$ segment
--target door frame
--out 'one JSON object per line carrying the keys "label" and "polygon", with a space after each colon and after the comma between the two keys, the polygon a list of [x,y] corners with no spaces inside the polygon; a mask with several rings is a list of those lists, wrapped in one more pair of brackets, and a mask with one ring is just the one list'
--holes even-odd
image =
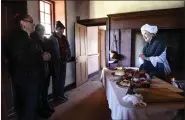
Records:
{"label": "door frame", "polygon": [[[78,21],[76,22],[83,25],[87,27],[94,26],[99,26],[106,25],[106,29],[107,28],[109,28],[108,23],[109,18],[107,17],[102,18],[88,19],[82,19],[81,21],[77,15],[76,21]],[[107,37],[108,33],[107,35],[108,32],[106,32],[106,35],[105,34],[106,38],[105,42],[107,43],[105,43],[106,47],[106,52],[105,50],[106,56],[105,54],[106,57],[105,62],[108,63],[107,61],[108,61],[107,57],[107,53],[110,53],[108,52],[107,51],[107,47],[108,43],[107,45],[108,35]],[[89,79],[90,77],[95,75],[99,73],[99,71],[96,72],[89,75],[88,76]],[[75,76],[75,83],[76,81],[76,74]],[[76,70],[76,66],[75,64],[75,68]],[[107,63],[106,66],[107,68]],[[105,30],[108,31],[107,30],[109,29]],[[109,57],[109,54],[108,55]]]}
{"label": "door frame", "polygon": [[77,20],[77,23],[84,25],[87,27],[92,26],[98,26],[107,25],[107,21],[108,17],[106,17],[102,18],[90,19],[87,19]]}

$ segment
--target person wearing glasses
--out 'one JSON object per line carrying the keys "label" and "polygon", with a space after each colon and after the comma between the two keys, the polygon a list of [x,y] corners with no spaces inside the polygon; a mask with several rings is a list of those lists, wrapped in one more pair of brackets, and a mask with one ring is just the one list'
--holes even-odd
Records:
{"label": "person wearing glasses", "polygon": [[42,85],[41,96],[39,108],[39,115],[44,118],[47,118],[51,116],[54,111],[54,109],[48,102],[48,91],[50,83],[50,76],[51,76],[53,71],[52,67],[54,59],[55,59],[54,55],[54,51],[53,48],[54,50],[53,43],[49,39],[44,36],[45,34],[45,27],[41,24],[37,24],[35,27],[35,31],[31,34],[31,38],[37,42],[42,48],[45,53],[51,56],[51,59],[49,61],[45,61],[44,64],[45,69],[44,74],[45,72],[43,84]]}
{"label": "person wearing glasses", "polygon": [[57,21],[56,24],[55,28],[55,32],[50,36],[50,38],[53,42],[55,47],[56,58],[58,59],[58,62],[55,62],[55,79],[51,82],[53,82],[53,97],[55,101],[61,101],[63,103],[67,101],[68,99],[68,97],[64,94],[64,90],[66,75],[66,65],[69,60],[70,60],[71,56],[71,52],[70,47],[65,35],[63,35],[65,27],[64,26],[60,21]]}
{"label": "person wearing glasses", "polygon": [[166,57],[166,50],[167,48],[164,42],[159,35],[157,35],[158,30],[157,26],[146,24],[141,27],[141,32],[146,43],[143,49],[141,54],[139,56],[139,60],[141,64],[140,69],[141,70],[145,70],[151,76],[156,76],[160,78],[165,78],[165,74],[166,75],[170,74],[171,70],[167,60]]}
{"label": "person wearing glasses", "polygon": [[8,40],[7,47],[7,52],[10,74],[12,82],[13,91],[14,103],[14,107],[18,117],[18,120],[37,120],[38,116],[37,113],[41,87],[42,82],[44,73],[43,72],[44,66],[43,61],[47,61],[51,58],[50,57],[49,55],[43,53],[42,48],[35,42],[30,37],[30,35],[34,30],[35,25],[33,19],[30,15],[25,15],[17,14],[14,19],[15,24],[16,28],[10,36]]}

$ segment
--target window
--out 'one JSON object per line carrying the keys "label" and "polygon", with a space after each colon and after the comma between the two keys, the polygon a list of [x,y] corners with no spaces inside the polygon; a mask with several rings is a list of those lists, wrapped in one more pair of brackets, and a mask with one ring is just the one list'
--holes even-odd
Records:
{"label": "window", "polygon": [[52,29],[52,16],[53,18],[52,14],[52,10],[53,6],[52,8],[52,3],[48,1],[40,1],[40,22],[45,28],[45,33],[46,37],[49,37],[51,35]]}

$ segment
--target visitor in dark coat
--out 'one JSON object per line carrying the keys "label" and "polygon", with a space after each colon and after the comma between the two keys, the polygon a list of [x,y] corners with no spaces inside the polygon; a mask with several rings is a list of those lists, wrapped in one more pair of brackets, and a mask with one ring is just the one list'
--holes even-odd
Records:
{"label": "visitor in dark coat", "polygon": [[55,69],[57,76],[53,81],[53,94],[54,100],[58,100],[62,102],[66,102],[68,99],[68,97],[64,94],[64,90],[66,75],[66,66],[68,61],[70,60],[71,56],[71,52],[70,47],[65,35],[63,35],[65,27],[64,26],[60,21],[57,21],[56,24],[55,28],[55,32],[50,36],[50,40],[52,40],[54,44],[55,48],[56,57],[58,60],[55,65]]}
{"label": "visitor in dark coat", "polygon": [[10,72],[12,83],[13,90],[14,104],[15,110],[17,114],[18,118],[18,120],[37,120],[37,114],[39,97],[40,97],[41,84],[43,81],[43,72],[44,66],[43,61],[45,61],[49,60],[49,56],[43,54],[42,49],[39,44],[38,44],[33,40],[30,38],[30,34],[34,31],[34,27],[35,25],[33,20],[31,16],[29,15],[21,15],[17,14],[15,17],[15,24],[18,26],[16,30],[11,34],[10,35],[8,43],[6,48],[7,52],[8,61],[10,68]]}
{"label": "visitor in dark coat", "polygon": [[50,56],[52,58],[48,61],[44,61],[44,80],[42,86],[41,94],[40,105],[39,112],[41,117],[47,118],[51,116],[54,111],[54,108],[49,104],[48,99],[48,91],[50,83],[50,76],[52,75],[53,71],[53,62],[55,58],[54,56],[54,52],[53,48],[54,49],[52,41],[47,38],[43,35],[45,35],[45,27],[43,25],[39,24],[37,24],[35,28],[35,31],[31,34],[31,38],[42,47],[43,52],[44,52]]}

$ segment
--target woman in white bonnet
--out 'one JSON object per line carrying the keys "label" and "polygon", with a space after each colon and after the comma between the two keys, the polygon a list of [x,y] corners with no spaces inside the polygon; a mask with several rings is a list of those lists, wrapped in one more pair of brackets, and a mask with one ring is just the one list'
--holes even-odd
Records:
{"label": "woman in white bonnet", "polygon": [[166,46],[163,40],[158,36],[157,35],[158,30],[157,26],[153,26],[148,24],[146,24],[141,27],[141,32],[146,43],[146,45],[144,47],[142,52],[139,56],[139,60],[141,63],[140,70],[146,70],[149,75],[152,76],[156,76],[160,78],[164,78],[164,75],[170,74],[171,70],[169,66],[168,62],[166,58]]}

